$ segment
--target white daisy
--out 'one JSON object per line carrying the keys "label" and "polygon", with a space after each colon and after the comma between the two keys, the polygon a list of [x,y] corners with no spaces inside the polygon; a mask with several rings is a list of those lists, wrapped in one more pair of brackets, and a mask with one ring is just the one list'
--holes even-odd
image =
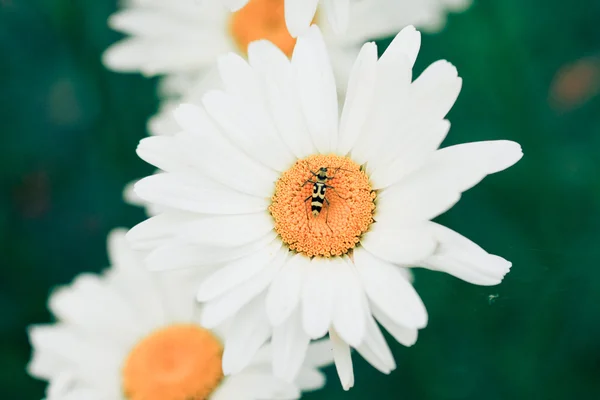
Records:
{"label": "white daisy", "polygon": [[[104,58],[105,64],[116,71],[129,72],[141,72],[146,75],[169,74],[169,79],[163,83],[163,93],[190,96],[204,88],[205,75],[213,68],[217,56],[232,52],[246,56],[249,42],[261,39],[270,40],[290,57],[296,41],[288,32],[284,21],[284,0],[250,0],[241,10],[232,14],[218,2],[207,0],[201,4],[196,0],[129,0],[124,2],[123,9],[110,17],[109,26],[130,36],[107,49]],[[323,11],[314,15],[318,0],[291,0],[286,6],[285,11],[288,15],[303,19],[308,16],[307,24],[313,21],[321,27],[340,81],[345,86],[350,68],[362,44],[369,39],[393,35],[409,24],[435,29],[439,28],[448,9],[456,9],[457,4],[465,4],[471,0],[363,0],[359,1],[337,0],[323,2]],[[324,15],[332,15],[346,9],[351,18],[348,30],[344,36],[335,35]],[[241,5],[246,2],[236,1]]]}
{"label": "white daisy", "polygon": [[148,272],[143,266],[139,255],[128,247],[122,231],[111,233],[109,244],[113,267],[104,275],[85,274],[78,277],[72,285],[59,289],[50,297],[49,306],[58,321],[54,324],[33,326],[29,332],[34,351],[28,368],[31,375],[51,382],[47,391],[47,400],[167,400],[209,399],[218,400],[298,399],[301,391],[320,388],[324,383],[324,376],[315,368],[328,362],[330,356],[329,343],[322,342],[310,349],[312,353],[293,384],[273,376],[270,367],[272,346],[263,346],[243,370],[232,376],[224,377],[221,365],[223,342],[227,340],[227,329],[220,328],[209,330],[194,322],[192,316],[195,306],[187,281],[187,272],[158,276]]}
{"label": "white daisy", "polygon": [[[135,245],[151,251],[146,261],[152,270],[193,267],[201,270],[215,264],[224,264],[202,282],[196,298],[206,303],[201,321],[210,328],[233,316],[260,326],[269,321],[273,328],[273,346],[287,351],[274,351],[276,375],[291,379],[301,363],[309,341],[328,334],[333,341],[335,361],[344,389],[354,384],[349,347],[353,347],[374,366],[387,374],[396,366],[375,319],[401,343],[411,346],[427,322],[426,310],[402,268],[418,266],[445,272],[479,285],[498,285],[511,266],[510,262],[490,254],[457,233],[430,221],[453,206],[464,192],[487,176],[513,165],[523,156],[519,144],[508,141],[475,142],[438,149],[451,125],[444,118],[458,96],[462,83],[454,66],[443,60],[434,63],[412,82],[412,68],[420,47],[420,34],[411,26],[399,33],[379,60],[375,43],[365,43],[353,67],[345,102],[339,118],[334,76],[318,26],[299,38],[291,61],[276,46],[263,40],[249,46],[249,63],[233,53],[220,59],[219,67],[225,90],[212,90],[203,97],[203,108],[184,104],[174,113],[182,131],[174,136],[156,136],[141,140],[138,156],[165,172],[145,178],[136,184],[135,191],[143,199],[167,210],[133,228],[128,236]],[[257,336],[249,329],[225,347],[224,373],[236,373],[269,335]],[[243,306],[266,294],[266,315],[259,308],[252,317]]]}

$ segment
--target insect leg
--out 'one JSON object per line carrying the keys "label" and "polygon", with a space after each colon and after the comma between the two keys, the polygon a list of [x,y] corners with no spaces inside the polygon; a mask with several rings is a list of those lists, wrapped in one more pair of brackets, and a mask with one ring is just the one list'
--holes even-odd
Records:
{"label": "insect leg", "polygon": [[328,215],[330,204],[329,200],[326,199],[328,198],[324,198],[324,200],[327,206],[326,209],[326,222],[325,220],[326,225],[333,234],[333,232],[331,228],[328,224]]}
{"label": "insect leg", "polygon": [[306,181],[305,181],[301,187],[303,187],[308,183],[316,184],[318,182],[313,181],[309,179]]}
{"label": "insect leg", "polygon": [[330,185],[325,185],[326,188],[331,189],[335,192],[337,196],[344,200],[346,200],[348,199],[343,197],[336,191],[335,187],[334,187]]}
{"label": "insect leg", "polygon": [[[310,231],[311,229],[310,224],[310,220],[308,210],[306,206],[305,205],[305,209],[307,218],[307,224],[309,228]],[[304,202],[305,203],[311,199],[312,199],[312,195],[311,195],[307,197]]]}

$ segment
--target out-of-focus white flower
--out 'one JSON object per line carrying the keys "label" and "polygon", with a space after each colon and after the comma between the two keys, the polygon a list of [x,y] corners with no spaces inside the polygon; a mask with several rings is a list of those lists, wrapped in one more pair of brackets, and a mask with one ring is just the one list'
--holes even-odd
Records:
{"label": "out-of-focus white flower", "polygon": [[[312,22],[320,26],[343,90],[347,79],[347,75],[360,47],[366,40],[393,35],[409,24],[435,29],[441,26],[448,9],[456,9],[459,4],[468,4],[469,0],[362,0],[358,1],[338,0],[325,1],[315,14],[318,0],[287,0],[284,12],[284,0],[251,0],[240,10],[231,14],[219,1],[175,0],[129,0],[124,3],[123,9],[110,17],[109,26],[129,36],[110,47],[103,56],[105,64],[116,71],[129,72],[140,72],[146,75],[169,74],[169,80],[163,84],[165,93],[190,95],[191,91],[202,89],[203,76],[213,67],[218,56],[230,52],[246,55],[249,42],[266,38],[277,46],[289,57],[297,40],[288,32],[284,16],[307,20],[298,25],[307,25]],[[347,20],[349,26],[344,35],[336,35],[331,27],[330,20]],[[239,5],[246,2],[231,0]],[[329,20],[324,16],[337,15]]]}
{"label": "out-of-focus white flower", "polygon": [[33,326],[29,332],[33,348],[33,356],[28,368],[32,375],[49,381],[46,400],[177,400],[198,399],[229,400],[298,399],[302,391],[320,388],[324,383],[324,377],[316,368],[331,359],[329,346],[326,342],[315,344],[306,363],[299,371],[294,384],[274,377],[269,366],[273,347],[268,345],[261,348],[248,364],[247,368],[232,376],[224,377],[221,366],[223,345],[232,333],[224,326],[209,330],[194,321],[193,314],[196,307],[191,290],[187,272],[159,275],[148,272],[140,260],[140,255],[129,248],[122,231],[114,231],[110,237],[110,251],[113,267],[104,275],[83,274],[70,285],[57,290],[50,298],[49,307],[58,320],[55,324]]}
{"label": "out-of-focus white flower", "polygon": [[222,265],[201,283],[196,299],[206,304],[200,321],[209,328],[233,317],[239,335],[226,344],[223,363],[225,374],[240,372],[269,335],[257,335],[252,326],[273,325],[274,368],[278,376],[291,380],[301,365],[310,340],[330,334],[336,364],[344,389],[352,386],[354,381],[350,352],[352,346],[375,367],[387,374],[396,367],[376,320],[399,342],[411,346],[428,320],[426,309],[407,277],[406,267],[419,266],[446,272],[476,285],[498,285],[512,264],[485,251],[456,232],[430,221],[453,206],[464,192],[490,174],[506,169],[523,157],[519,144],[508,141],[474,142],[438,149],[451,127],[445,117],[458,96],[462,83],[454,66],[444,60],[433,63],[413,82],[412,68],[420,48],[420,34],[412,27],[404,28],[378,60],[376,45],[365,43],[353,67],[343,108],[339,114],[335,80],[321,31],[315,26],[299,37],[291,59],[273,44],[262,40],[249,45],[248,62],[234,53],[221,58],[218,64],[224,90],[211,90],[202,98],[202,107],[183,105],[174,112],[181,132],[173,136],[155,136],[142,140],[137,150],[140,157],[165,172],[143,179],[134,186],[138,197],[165,210],[130,230],[128,237],[136,246],[151,251],[145,262],[154,270]]}

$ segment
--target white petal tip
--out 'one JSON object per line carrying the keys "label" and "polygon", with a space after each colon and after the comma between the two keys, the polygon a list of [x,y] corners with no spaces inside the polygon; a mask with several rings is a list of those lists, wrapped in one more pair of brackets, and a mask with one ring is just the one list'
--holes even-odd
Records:
{"label": "white petal tip", "polygon": [[200,112],[201,109],[197,106],[192,104],[186,103],[184,103],[179,105],[173,110],[173,114],[177,122],[181,125],[180,121],[183,117],[184,118],[191,113],[195,113]]}
{"label": "white petal tip", "polygon": [[327,333],[327,331],[323,332],[324,331],[320,331],[312,330],[313,331],[307,330],[305,329],[306,334],[312,339],[310,340],[317,340],[323,338]]}
{"label": "white petal tip", "polygon": [[355,329],[351,330],[347,329],[340,329],[336,328],[339,336],[350,346],[355,348],[359,346],[363,342],[365,335],[365,329]]}
{"label": "white petal tip", "polygon": [[490,262],[492,260],[494,261],[490,263],[490,270],[492,270],[496,278],[492,278],[487,286],[492,286],[500,284],[503,280],[505,276],[509,273],[512,266],[512,263],[499,256],[493,255],[489,255]]}
{"label": "white petal tip", "polygon": [[128,63],[123,61],[124,57],[123,57],[119,47],[115,47],[115,44],[107,49],[102,53],[101,60],[103,65],[109,69],[116,72],[132,72],[132,68],[127,67]]}
{"label": "white petal tip", "polygon": [[404,32],[406,34],[413,32],[420,34],[420,32],[418,32],[414,25],[408,25],[402,29],[401,32]]}
{"label": "white petal tip", "polygon": [[502,171],[517,163],[523,156],[523,152],[519,143],[506,140],[495,141],[496,149],[496,153],[494,159],[490,164],[490,173],[494,173]]}

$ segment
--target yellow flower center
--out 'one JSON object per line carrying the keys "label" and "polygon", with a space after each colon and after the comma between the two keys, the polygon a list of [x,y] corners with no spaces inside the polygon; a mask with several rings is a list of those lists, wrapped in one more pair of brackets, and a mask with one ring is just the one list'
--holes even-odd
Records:
{"label": "yellow flower center", "polygon": [[284,7],[284,0],[251,0],[243,8],[232,14],[230,21],[230,33],[235,43],[242,53],[247,53],[248,45],[252,42],[257,40],[266,39],[274,44],[290,58],[296,43],[296,39],[291,36],[288,30],[285,22]]}
{"label": "yellow flower center", "polygon": [[214,391],[223,378],[222,366],[222,346],[218,339],[209,331],[194,325],[172,325],[152,333],[137,344],[127,357],[122,371],[123,375],[123,386],[125,397],[129,400],[204,400]]}
{"label": "yellow flower center", "polygon": [[289,248],[310,257],[317,256],[331,257],[345,254],[354,248],[373,221],[374,202],[376,195],[372,190],[367,176],[360,166],[348,158],[335,155],[314,155],[298,161],[280,177],[276,184],[276,188],[269,209],[275,221],[275,230]]}

